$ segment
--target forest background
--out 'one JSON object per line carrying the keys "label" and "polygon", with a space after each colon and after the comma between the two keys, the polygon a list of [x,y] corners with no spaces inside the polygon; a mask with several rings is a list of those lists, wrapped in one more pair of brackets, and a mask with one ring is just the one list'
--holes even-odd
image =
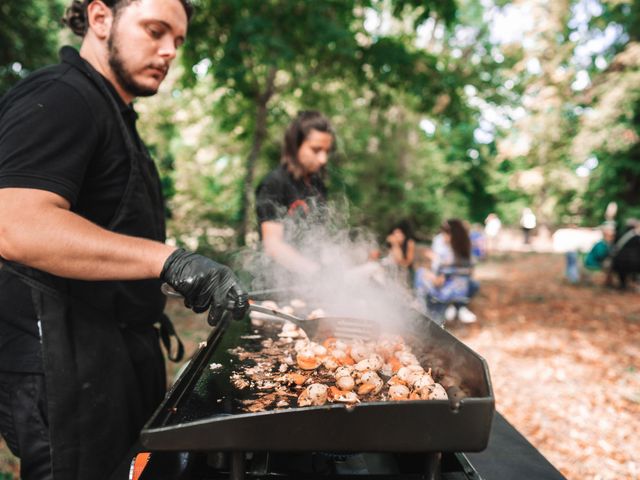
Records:
{"label": "forest background", "polygon": [[[621,218],[640,216],[640,0],[326,0],[194,0],[196,11],[185,45],[159,95],[137,101],[139,127],[160,168],[168,204],[170,237],[179,244],[215,255],[257,240],[253,193],[259,180],[278,163],[283,130],[298,110],[319,109],[333,121],[339,143],[327,170],[331,198],[340,204],[350,225],[366,228],[380,236],[399,219],[409,219],[422,239],[431,236],[443,218],[458,217],[481,223],[489,212],[496,212],[506,224],[516,224],[523,207],[532,207],[540,222],[552,228],[569,224],[593,226],[602,222],[606,204],[616,200]],[[34,69],[56,61],[59,46],[80,43],[60,23],[67,0],[27,0],[0,4],[0,95]]]}

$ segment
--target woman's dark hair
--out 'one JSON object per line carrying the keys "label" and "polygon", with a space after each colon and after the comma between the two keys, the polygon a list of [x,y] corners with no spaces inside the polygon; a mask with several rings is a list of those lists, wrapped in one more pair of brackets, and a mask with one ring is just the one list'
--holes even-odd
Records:
{"label": "woman's dark hair", "polygon": [[414,236],[413,229],[410,222],[407,220],[401,220],[392,227],[390,231],[391,232],[396,229],[400,229],[404,234],[407,239],[414,239]]}
{"label": "woman's dark hair", "polygon": [[[62,22],[72,30],[77,36],[84,37],[88,29],[87,12],[87,7],[94,0],[74,0],[66,10]],[[114,18],[120,9],[127,6],[137,0],[102,0],[103,3],[113,11]],[[193,12],[193,7],[190,0],[179,0],[185,10],[188,20],[190,20]]]}
{"label": "woman's dark hair", "polygon": [[389,230],[389,234],[393,232],[394,230],[398,229],[402,231],[405,237],[402,246],[403,257],[407,257],[408,244],[410,240],[414,240],[414,234],[411,225],[408,220],[402,220],[397,223]]}
{"label": "woman's dark hair", "polygon": [[298,151],[303,142],[306,140],[310,132],[314,130],[330,134],[334,139],[334,148],[335,146],[335,135],[328,119],[317,111],[301,111],[291,123],[288,127],[285,133],[281,157],[281,164],[287,167],[288,171],[297,179],[302,177],[304,173],[303,167],[299,162],[298,155]]}
{"label": "woman's dark hair", "polygon": [[461,219],[448,219],[443,224],[441,228],[442,230],[450,235],[450,242],[455,258],[456,263],[470,261],[471,257],[471,240],[467,229]]}

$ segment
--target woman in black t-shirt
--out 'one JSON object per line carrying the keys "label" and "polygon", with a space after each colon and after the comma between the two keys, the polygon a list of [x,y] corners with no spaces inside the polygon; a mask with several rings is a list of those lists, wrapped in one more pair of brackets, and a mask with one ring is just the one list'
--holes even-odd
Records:
{"label": "woman in black t-shirt", "polygon": [[329,121],[317,111],[304,111],[299,113],[287,129],[285,133],[280,166],[268,174],[258,187],[256,194],[256,203],[259,228],[265,253],[279,264],[291,271],[309,274],[318,271],[320,266],[317,262],[303,255],[292,243],[296,233],[292,227],[301,221],[307,221],[326,201],[326,188],[322,179],[322,174],[336,140]]}

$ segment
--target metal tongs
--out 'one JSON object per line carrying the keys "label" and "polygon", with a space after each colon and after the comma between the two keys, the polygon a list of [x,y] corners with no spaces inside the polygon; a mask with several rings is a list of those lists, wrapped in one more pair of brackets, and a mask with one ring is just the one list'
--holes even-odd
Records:
{"label": "metal tongs", "polygon": [[250,311],[257,312],[266,315],[265,319],[270,320],[274,317],[280,320],[288,321],[293,323],[304,331],[310,339],[331,337],[332,336],[340,339],[349,340],[361,339],[362,340],[374,340],[379,334],[380,327],[378,323],[370,320],[348,317],[320,317],[312,319],[305,319],[274,309],[251,303],[249,307]]}

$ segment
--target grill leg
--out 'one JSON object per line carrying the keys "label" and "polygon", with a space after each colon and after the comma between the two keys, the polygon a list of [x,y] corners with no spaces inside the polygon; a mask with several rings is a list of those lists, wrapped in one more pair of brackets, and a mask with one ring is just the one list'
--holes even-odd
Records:
{"label": "grill leg", "polygon": [[441,462],[442,454],[439,452],[426,453],[425,463],[424,480],[441,480]]}
{"label": "grill leg", "polygon": [[230,480],[245,480],[245,453],[241,451],[235,451],[231,453]]}

